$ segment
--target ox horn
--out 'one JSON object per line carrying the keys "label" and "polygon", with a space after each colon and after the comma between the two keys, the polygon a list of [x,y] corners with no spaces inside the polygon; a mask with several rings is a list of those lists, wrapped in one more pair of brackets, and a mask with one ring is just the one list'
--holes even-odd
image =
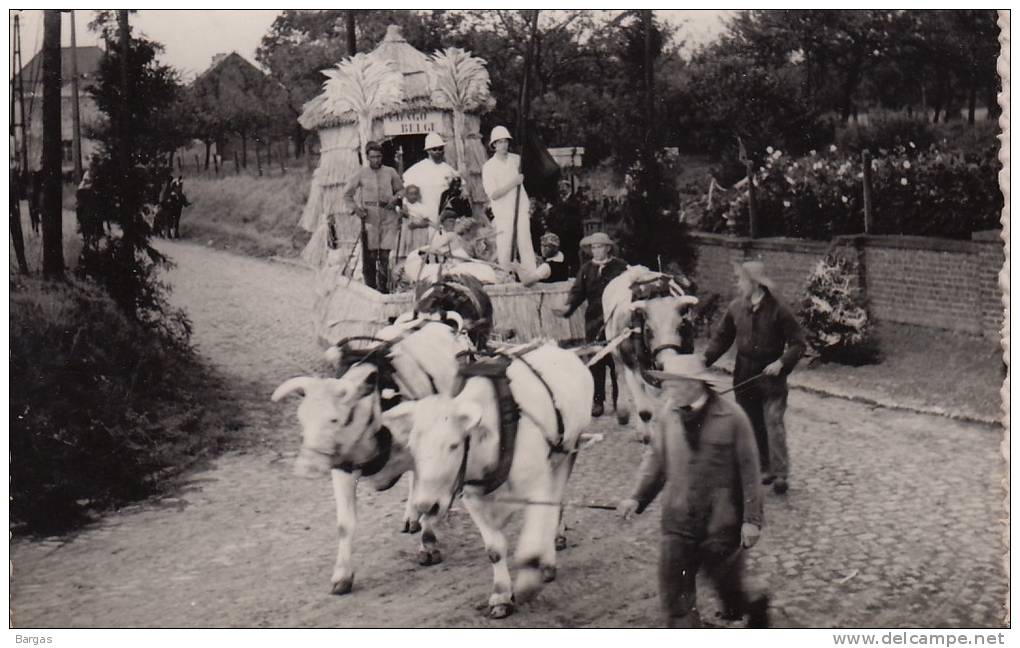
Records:
{"label": "ox horn", "polygon": [[448,311],[444,313],[444,317],[452,320],[457,323],[457,331],[458,333],[464,330],[464,319],[460,314],[455,311]]}
{"label": "ox horn", "polygon": [[679,297],[679,307],[689,306],[693,306],[699,303],[699,299],[697,297],[690,295],[684,295]]}
{"label": "ox horn", "polygon": [[338,346],[334,345],[327,349],[324,354],[325,360],[335,366],[339,365],[342,355],[342,351]]}
{"label": "ox horn", "polygon": [[301,376],[292,378],[286,381],[276,388],[270,399],[275,402],[280,400],[292,392],[300,390],[302,395],[306,394],[310,386],[315,383],[316,379],[308,376]]}

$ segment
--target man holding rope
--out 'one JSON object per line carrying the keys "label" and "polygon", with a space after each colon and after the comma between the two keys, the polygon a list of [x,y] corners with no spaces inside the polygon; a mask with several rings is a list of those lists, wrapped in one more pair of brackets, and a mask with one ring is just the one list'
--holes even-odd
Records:
{"label": "man holding rope", "polygon": [[729,305],[723,319],[703,355],[705,363],[710,366],[736,342],[737,352],[733,377],[736,399],[747,414],[753,426],[759,452],[764,484],[774,483],[774,491],[781,495],[788,491],[789,459],[784,419],[787,403],[788,390],[786,377],[804,354],[806,343],[802,328],[789,308],[774,295],[775,284],[766,274],[764,264],[758,260],[735,265],[738,296]]}

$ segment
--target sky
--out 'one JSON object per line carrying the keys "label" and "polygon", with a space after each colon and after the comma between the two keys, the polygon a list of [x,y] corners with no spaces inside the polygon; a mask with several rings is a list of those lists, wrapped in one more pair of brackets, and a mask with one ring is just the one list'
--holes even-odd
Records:
{"label": "sky", "polygon": [[[235,51],[254,63],[255,50],[280,10],[155,10],[143,9],[132,15],[131,22],[134,28],[166,47],[161,61],[178,69],[186,81],[207,68],[215,54]],[[681,35],[690,46],[710,41],[721,32],[725,19],[733,11],[656,10],[657,15],[665,20],[682,26]],[[25,10],[20,13],[23,60],[27,63],[41,47],[42,35],[42,10]],[[79,9],[75,13],[76,39],[79,46],[98,44],[99,38],[86,27],[93,17],[93,11]],[[70,18],[65,16],[61,26],[63,46],[70,46]]]}

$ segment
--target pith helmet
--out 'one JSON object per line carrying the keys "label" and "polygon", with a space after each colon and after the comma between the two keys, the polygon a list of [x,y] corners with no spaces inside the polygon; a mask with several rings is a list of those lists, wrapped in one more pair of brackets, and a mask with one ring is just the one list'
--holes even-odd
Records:
{"label": "pith helmet", "polygon": [[493,128],[490,134],[490,138],[489,145],[492,146],[495,142],[506,139],[508,140],[512,138],[507,128],[501,125],[500,125]]}
{"label": "pith helmet", "polygon": [[439,134],[431,132],[426,135],[424,148],[427,150],[435,148],[441,148],[445,147],[445,142]]}

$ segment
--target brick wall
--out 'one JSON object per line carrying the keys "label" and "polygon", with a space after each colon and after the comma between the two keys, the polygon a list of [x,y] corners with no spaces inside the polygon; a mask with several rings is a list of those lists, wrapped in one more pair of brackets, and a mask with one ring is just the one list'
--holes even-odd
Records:
{"label": "brick wall", "polygon": [[[879,321],[889,321],[997,337],[1002,320],[1001,292],[998,283],[998,273],[1004,259],[1003,243],[996,236],[975,236],[974,241],[958,241],[920,237],[880,236],[840,237],[835,244],[846,250],[858,249],[873,316]],[[734,288],[732,262],[755,259],[763,260],[770,275],[779,285],[786,302],[796,309],[803,295],[810,270],[831,246],[827,243],[783,238],[751,239],[709,234],[695,234],[700,252],[695,277],[701,293],[714,292],[731,298]]]}

